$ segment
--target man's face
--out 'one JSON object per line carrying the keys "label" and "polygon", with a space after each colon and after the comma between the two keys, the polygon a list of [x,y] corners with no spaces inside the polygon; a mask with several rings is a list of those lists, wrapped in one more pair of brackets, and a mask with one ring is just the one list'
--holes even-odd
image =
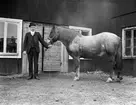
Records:
{"label": "man's face", "polygon": [[34,32],[36,28],[36,26],[31,26],[30,29],[33,33]]}

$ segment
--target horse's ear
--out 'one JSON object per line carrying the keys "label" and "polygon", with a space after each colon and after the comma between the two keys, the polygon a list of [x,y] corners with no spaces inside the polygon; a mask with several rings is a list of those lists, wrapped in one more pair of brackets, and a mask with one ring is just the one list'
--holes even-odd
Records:
{"label": "horse's ear", "polygon": [[58,29],[56,25],[53,25],[52,30],[55,30],[55,32],[59,31],[56,29]]}
{"label": "horse's ear", "polygon": [[52,29],[55,29],[55,25],[53,25]]}
{"label": "horse's ear", "polygon": [[57,29],[57,27],[58,26],[54,25],[54,28]]}

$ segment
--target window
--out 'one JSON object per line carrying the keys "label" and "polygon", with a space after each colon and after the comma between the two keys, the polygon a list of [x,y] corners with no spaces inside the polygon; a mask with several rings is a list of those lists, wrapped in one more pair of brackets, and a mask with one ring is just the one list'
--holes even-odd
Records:
{"label": "window", "polygon": [[[75,31],[79,31],[81,34],[85,36],[92,35],[92,29],[90,28],[82,27],[70,26],[69,27],[70,29],[74,29]],[[69,59],[74,59],[70,56],[69,54]],[[85,58],[81,58],[79,59],[83,59]]]}
{"label": "window", "polygon": [[123,58],[135,58],[136,56],[136,27],[132,27],[128,28],[124,28],[122,31],[122,52]]}
{"label": "window", "polygon": [[1,18],[0,19],[0,58],[21,58],[21,49],[22,33],[22,20],[15,19]]}
{"label": "window", "polygon": [[70,29],[74,29],[75,31],[79,31],[81,34],[85,36],[92,35],[92,29],[91,28],[79,27],[73,26],[69,26]]}

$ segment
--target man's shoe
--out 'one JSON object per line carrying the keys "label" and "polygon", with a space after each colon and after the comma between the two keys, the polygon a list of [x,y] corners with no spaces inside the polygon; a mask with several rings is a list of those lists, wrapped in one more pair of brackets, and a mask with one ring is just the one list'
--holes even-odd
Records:
{"label": "man's shoe", "polygon": [[34,76],[35,79],[40,80],[39,76]]}
{"label": "man's shoe", "polygon": [[30,76],[26,79],[28,80],[33,79],[33,76]]}

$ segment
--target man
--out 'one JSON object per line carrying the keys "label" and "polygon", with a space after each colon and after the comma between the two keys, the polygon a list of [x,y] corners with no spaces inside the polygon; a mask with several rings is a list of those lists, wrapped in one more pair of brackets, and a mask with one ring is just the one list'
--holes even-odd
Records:
{"label": "man", "polygon": [[[33,78],[40,80],[39,76],[38,75],[38,61],[40,49],[39,46],[39,40],[41,44],[46,48],[48,48],[52,46],[50,45],[42,39],[41,35],[40,34],[40,33],[35,31],[36,25],[35,23],[31,23],[29,24],[30,32],[26,33],[24,41],[24,52],[22,53],[27,53],[29,65],[29,75],[28,80],[32,79]],[[33,61],[34,63],[34,73],[33,70]]]}

